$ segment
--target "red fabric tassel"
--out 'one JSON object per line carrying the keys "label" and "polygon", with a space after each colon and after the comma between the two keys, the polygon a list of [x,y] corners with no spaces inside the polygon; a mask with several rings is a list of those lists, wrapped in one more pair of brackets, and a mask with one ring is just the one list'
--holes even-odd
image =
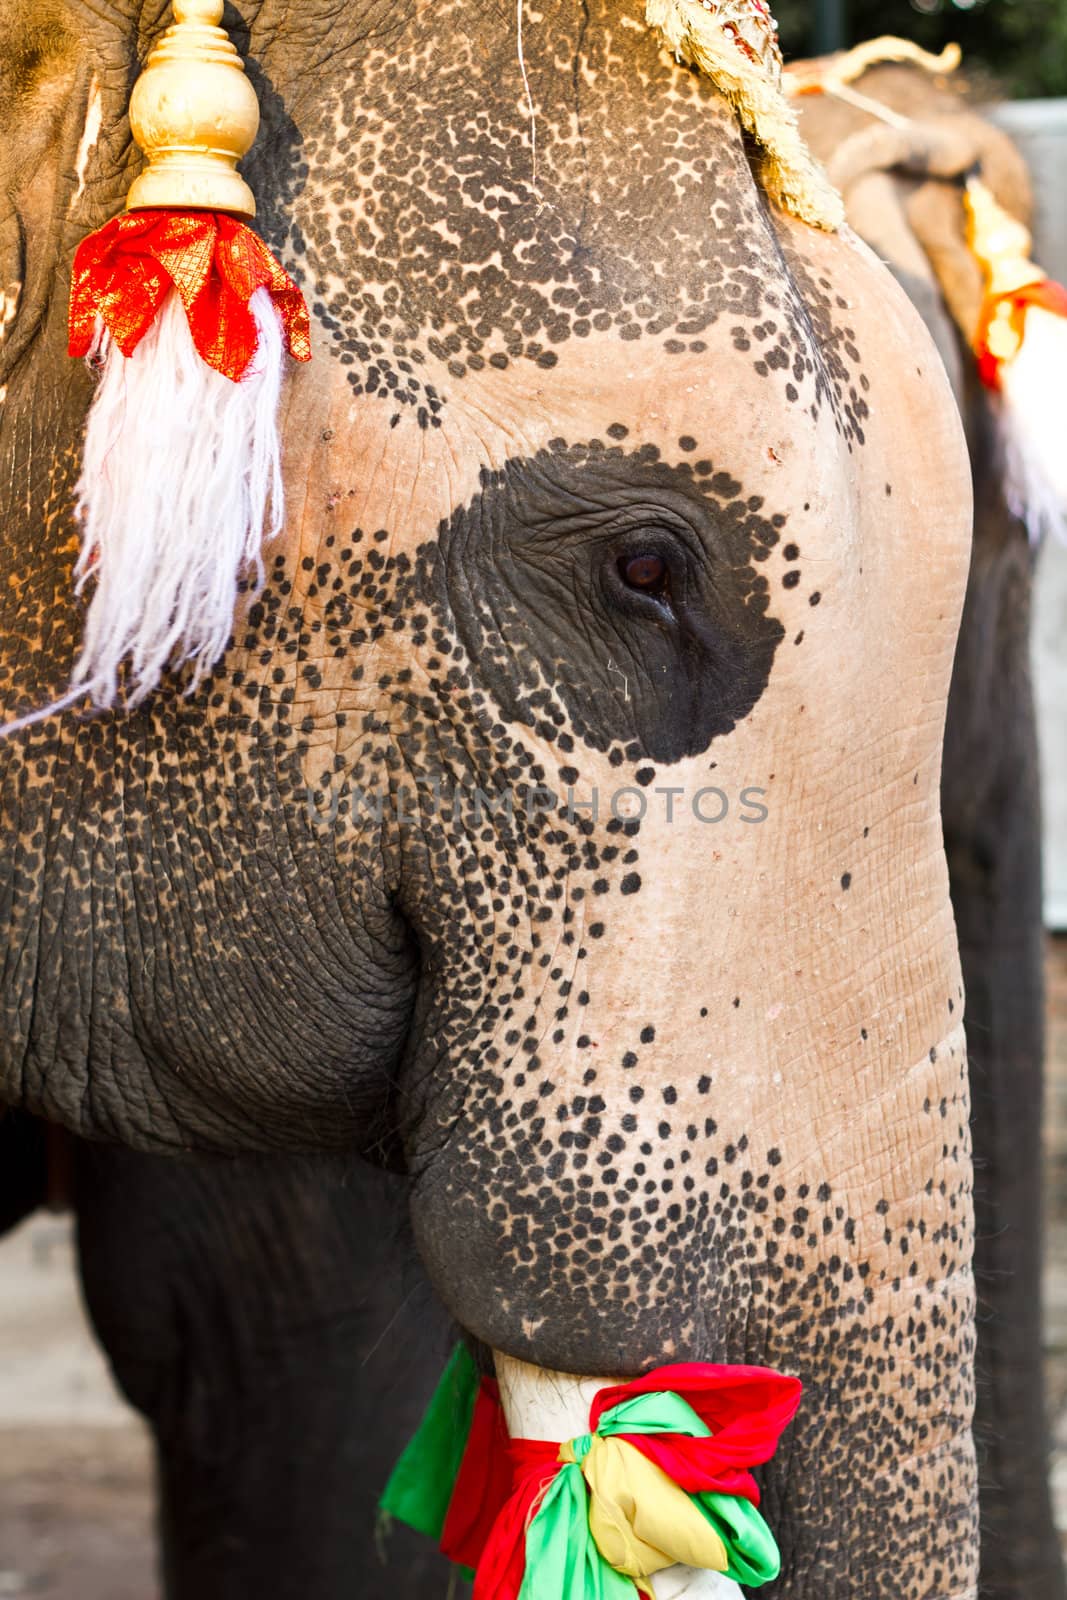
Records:
{"label": "red fabric tassel", "polygon": [[496,1381],[484,1376],[480,1382],[466,1447],[447,1512],[440,1542],[441,1551],[456,1564],[476,1568],[496,1520],[511,1494],[513,1483],[508,1431]]}
{"label": "red fabric tassel", "polygon": [[558,1443],[520,1439],[511,1441],[509,1450],[511,1475],[510,1494],[489,1532],[476,1572],[472,1600],[516,1600],[522,1588],[526,1565],[526,1531],[539,1506],[540,1500],[560,1469]]}
{"label": "red fabric tassel", "polygon": [[1067,319],[1067,289],[1056,281],[1044,279],[1003,295],[988,296],[983,304],[974,344],[980,377],[985,385],[994,391],[1000,389],[1003,360],[990,350],[988,340],[990,329],[1000,307],[1006,302],[1011,306],[1011,326],[1021,346],[1024,336],[1024,327],[1027,310],[1032,306],[1047,310]]}
{"label": "red fabric tassel", "polygon": [[299,362],[311,358],[309,317],[301,291],[252,230],[226,214],[205,212],[133,211],[118,216],[81,242],[75,257],[71,286],[69,351],[72,357],[85,356],[93,343],[96,317],[101,316],[122,354],[129,357],[154,320],[172,287],[183,301],[195,347],[206,364],[235,382],[245,375],[258,347],[257,330],[248,303],[255,290],[266,287],[276,308],[290,355]]}

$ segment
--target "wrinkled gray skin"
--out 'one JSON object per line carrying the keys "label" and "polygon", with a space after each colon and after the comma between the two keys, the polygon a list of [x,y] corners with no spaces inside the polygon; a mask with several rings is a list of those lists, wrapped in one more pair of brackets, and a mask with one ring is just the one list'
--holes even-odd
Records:
{"label": "wrinkled gray skin", "polygon": [[[405,1180],[356,1162],[278,1157],[197,1162],[72,1140],[68,1153],[52,1151],[52,1198],[74,1205],[82,1287],[90,1319],[123,1392],[152,1428],[156,1449],[160,1572],[167,1600],[231,1600],[260,1593],[277,1600],[444,1600],[452,1569],[429,1540],[399,1525],[376,1529],[378,1497],[398,1453],[415,1429],[450,1351],[455,1331],[430,1290],[411,1243]],[[48,1176],[43,1125],[12,1114],[0,1121],[0,1231],[43,1201]],[[66,1176],[57,1194],[57,1169]]]}
{"label": "wrinkled gray skin", "polygon": [[157,1445],[160,1558],[166,1596],[218,1600],[263,1594],[274,1600],[338,1600],[356,1593],[367,1600],[446,1595],[450,1568],[428,1539],[402,1526],[375,1531],[377,1497],[400,1449],[415,1428],[449,1352],[450,1329],[410,1246],[403,1186],[386,1174],[353,1164],[283,1160],[189,1163],[83,1143],[76,1166],[80,1262],[88,1309],[124,1392],[151,1422]]}
{"label": "wrinkled gray skin", "polygon": [[[942,721],[966,569],[968,487],[959,431],[936,355],[902,294],[851,237],[821,235],[766,209],[735,122],[711,87],[671,66],[625,0],[557,0],[532,18],[524,57],[539,117],[535,168],[512,16],[453,3],[290,7],[263,2],[243,18],[266,126],[250,168],[266,235],[308,285],[318,358],[285,391],[289,518],[265,594],[238,619],[232,652],[191,702],[169,685],[136,713],[54,721],[0,750],[5,850],[0,893],[12,930],[1,986],[0,1096],[86,1136],[119,1138],[150,1152],[358,1150],[407,1169],[418,1250],[450,1311],[480,1341],[541,1366],[606,1376],[677,1358],[768,1363],[804,1376],[805,1408],[764,1484],[789,1600],[962,1600],[975,1594],[977,1486],[971,1434],[973,1315],[971,1176],[960,982],[937,809]],[[65,682],[79,623],[68,597],[71,495],[89,380],[63,358],[64,281],[76,238],[117,209],[133,167],[122,108],[160,7],[3,6],[7,278],[22,285],[6,344],[0,451],[8,496],[0,562],[0,715],[39,700]],[[765,826],[710,837],[701,817],[441,816],[421,793],[415,827],[356,811],[352,789],[415,776],[485,786],[699,788],[710,780],[771,795]],[[301,1307],[272,1308],[270,1275],[255,1287],[272,1372]],[[85,1216],[87,1282],[107,1284],[118,1235]],[[90,1192],[122,1210],[139,1186],[136,1158]],[[91,1293],[111,1345],[142,1316]],[[207,1226],[220,1276],[247,1245]],[[234,1316],[236,1368],[251,1366],[256,1342]],[[370,1351],[382,1320],[355,1292]]]}

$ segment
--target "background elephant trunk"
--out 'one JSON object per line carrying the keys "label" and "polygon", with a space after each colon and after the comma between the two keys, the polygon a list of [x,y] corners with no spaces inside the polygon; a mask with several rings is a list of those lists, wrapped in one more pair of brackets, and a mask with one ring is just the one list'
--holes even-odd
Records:
{"label": "background elephant trunk", "polygon": [[1059,1546],[1053,1525],[1047,1474],[1048,1434],[1042,1366],[1043,1157],[1041,1131],[1044,1073],[1040,836],[1036,736],[1029,667],[1031,558],[1023,532],[1008,514],[986,449],[973,450],[977,514],[972,568],[950,699],[943,787],[945,840],[965,983],[975,1157],[975,1270],[978,1300],[976,1441],[982,1493],[982,1592],[1006,1600],[1026,1591],[1050,1600],[1067,1594]]}
{"label": "background elephant trunk", "polygon": [[862,93],[912,120],[910,131],[889,127],[827,96],[803,101],[805,132],[844,187],[850,221],[887,262],[923,316],[948,370],[967,430],[976,508],[972,561],[948,707],[942,785],[942,820],[965,988],[975,1174],[977,1327],[975,1436],[980,1480],[982,1593],[1003,1600],[1027,1593],[1062,1600],[1067,1592],[1047,1481],[1049,1440],[1042,1369],[1041,1279],[1043,1216],[1041,1128],[1044,1056],[1039,789],[1029,646],[1032,561],[1025,530],[1006,505],[990,398],[978,379],[970,348],[983,295],[982,270],[967,244],[961,178],[977,167],[1002,204],[1023,221],[1030,215],[1030,184],[1025,162],[1007,137],[937,79],[913,68],[882,66],[863,74]]}

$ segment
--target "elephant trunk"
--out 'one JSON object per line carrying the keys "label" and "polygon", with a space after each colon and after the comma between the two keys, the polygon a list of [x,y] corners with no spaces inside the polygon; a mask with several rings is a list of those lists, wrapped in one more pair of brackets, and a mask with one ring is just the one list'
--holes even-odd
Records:
{"label": "elephant trunk", "polygon": [[871,1296],[862,1324],[855,1324],[835,1351],[834,1329],[827,1317],[811,1345],[802,1337],[793,1344],[793,1368],[804,1376],[805,1393],[797,1423],[762,1474],[762,1509],[781,1547],[782,1575],[775,1593],[793,1600],[847,1600],[860,1593],[872,1600],[921,1593],[929,1600],[973,1600],[978,1592],[978,1491],[973,1436],[973,1277],[966,1267],[942,1279],[902,1280]]}

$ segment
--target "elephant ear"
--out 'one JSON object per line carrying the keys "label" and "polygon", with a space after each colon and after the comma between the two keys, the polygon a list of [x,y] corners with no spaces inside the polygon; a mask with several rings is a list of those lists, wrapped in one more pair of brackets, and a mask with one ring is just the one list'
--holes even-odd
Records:
{"label": "elephant ear", "polygon": [[[29,8],[12,0],[0,0],[0,184],[6,203],[0,216],[0,393],[5,394],[11,377],[47,318],[55,259],[61,248],[62,194],[74,166],[76,181],[81,181],[80,115],[82,111],[78,41],[68,29],[62,6],[48,0]],[[88,121],[99,111],[99,96],[90,97]]]}

